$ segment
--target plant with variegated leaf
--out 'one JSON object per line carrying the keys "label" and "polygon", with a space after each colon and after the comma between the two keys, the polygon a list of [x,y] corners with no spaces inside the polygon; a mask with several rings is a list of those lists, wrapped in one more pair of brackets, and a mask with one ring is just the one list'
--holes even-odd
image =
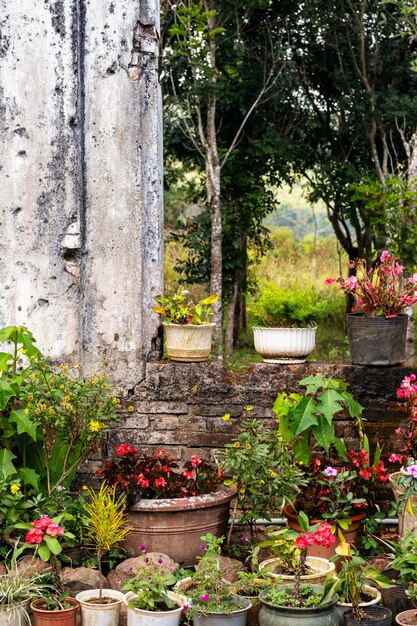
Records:
{"label": "plant with variegated leaf", "polygon": [[154,297],[158,304],[152,307],[155,312],[164,316],[166,322],[174,324],[184,325],[188,324],[199,325],[210,323],[211,318],[213,314],[212,306],[218,299],[218,295],[211,295],[195,303],[190,299],[188,290],[184,289],[180,289],[179,291],[171,296],[165,296],[159,295]]}

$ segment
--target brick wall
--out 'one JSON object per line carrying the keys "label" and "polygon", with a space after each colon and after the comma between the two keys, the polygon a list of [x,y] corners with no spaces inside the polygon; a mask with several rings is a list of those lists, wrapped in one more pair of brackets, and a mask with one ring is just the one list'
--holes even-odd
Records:
{"label": "brick wall", "polygon": [[[367,433],[372,443],[379,442],[383,449],[383,456],[387,457],[393,451],[397,451],[394,431],[407,417],[405,410],[396,400],[396,390],[404,376],[413,371],[410,367],[379,368],[314,362],[297,365],[275,365],[259,363],[244,372],[232,372],[215,362],[196,364],[177,364],[170,362],[147,363],[145,377],[132,389],[126,391],[121,403],[121,422],[108,436],[103,452],[104,457],[111,456],[115,446],[125,441],[151,452],[161,446],[179,459],[197,453],[207,456],[211,450],[223,446],[238,432],[243,419],[250,416],[260,418],[270,425],[275,422],[271,408],[279,391],[300,392],[299,381],[306,376],[321,373],[345,380],[349,385],[349,390],[364,407]],[[350,419],[342,418],[337,419],[337,429],[348,445],[355,446],[355,429]],[[101,466],[101,459],[95,458],[86,463],[80,473],[80,480],[90,482],[95,469]],[[221,416],[227,412],[232,415],[229,421],[222,420]],[[250,413],[243,409],[248,406],[254,407]]]}

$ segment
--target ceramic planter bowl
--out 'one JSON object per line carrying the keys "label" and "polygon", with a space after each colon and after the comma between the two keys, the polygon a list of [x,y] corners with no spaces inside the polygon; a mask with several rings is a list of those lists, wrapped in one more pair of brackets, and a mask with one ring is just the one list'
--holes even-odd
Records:
{"label": "ceramic planter bowl", "polygon": [[413,609],[405,611],[399,613],[396,617],[396,624],[399,626],[417,626],[417,609]]}
{"label": "ceramic planter bowl", "polygon": [[236,609],[234,612],[227,614],[215,613],[197,614],[193,616],[193,626],[246,626],[248,612],[251,606],[251,602],[244,598],[235,596],[234,599],[236,603]]}
{"label": "ceramic planter bowl", "polygon": [[[335,605],[338,600],[337,593],[329,604],[321,607],[296,608],[272,605],[267,599],[268,590],[265,590],[260,593],[259,598],[262,604],[259,616],[259,620],[260,626],[339,626],[339,617]],[[319,592],[323,592],[323,586],[313,585],[312,590]]]}
{"label": "ceramic planter bowl", "polygon": [[265,363],[301,363],[305,361],[307,356],[313,352],[315,345],[316,328],[271,328],[253,327],[255,349],[262,357]]}
{"label": "ceramic planter bowl", "polygon": [[[326,559],[312,556],[307,556],[306,560],[306,564],[313,572],[313,573],[301,576],[302,583],[317,584],[323,584],[328,574],[333,572],[335,569],[335,564]],[[294,580],[294,576],[276,573],[272,570],[280,563],[280,558],[271,558],[260,563],[260,569],[269,568],[271,571],[266,574],[270,577],[277,579],[276,582],[280,584],[287,584]]]}
{"label": "ceramic planter bowl", "polygon": [[188,324],[183,325],[179,324],[172,324],[163,322],[163,326],[165,334],[167,354],[170,360],[184,362],[198,362],[208,360],[210,356],[212,335],[215,327],[215,323],[204,324],[200,325]]}
{"label": "ceramic planter bowl", "polygon": [[[177,604],[176,608],[171,610],[162,612],[127,607],[127,626],[178,626],[183,608],[183,603],[181,597],[171,592],[167,592],[167,595]],[[131,592],[125,593],[125,603],[127,606],[129,602],[134,599],[135,594]]]}

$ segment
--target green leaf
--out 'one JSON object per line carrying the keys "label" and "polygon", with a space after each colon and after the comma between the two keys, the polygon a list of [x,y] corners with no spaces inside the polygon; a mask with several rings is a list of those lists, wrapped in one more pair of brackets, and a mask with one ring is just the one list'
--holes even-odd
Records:
{"label": "green leaf", "polygon": [[39,481],[39,475],[32,469],[27,467],[23,467],[18,469],[18,474],[23,484],[32,486],[36,489],[38,489]]}
{"label": "green leaf", "polygon": [[343,399],[351,417],[358,418],[356,419],[361,420],[363,409],[363,407],[355,400],[351,394],[347,392],[343,392],[342,395]]}
{"label": "green leaf", "polygon": [[9,326],[1,329],[0,330],[0,342],[12,341],[15,342],[19,336],[20,330],[20,328],[24,328],[22,327],[13,326]]}
{"label": "green leaf", "polygon": [[328,452],[335,438],[335,433],[334,426],[333,422],[329,423],[323,416],[320,416],[317,426],[313,426],[312,429],[313,434],[318,444]]}
{"label": "green leaf", "polygon": [[310,460],[310,447],[306,439],[300,437],[295,440],[293,445],[293,449],[296,460],[300,463],[303,463],[304,465],[308,465]]}
{"label": "green leaf", "polygon": [[6,382],[6,380],[0,378],[0,410],[4,410],[6,407],[11,397],[15,396],[15,392],[9,383]]}
{"label": "green leaf", "polygon": [[13,410],[10,414],[10,421],[16,423],[17,427],[17,431],[19,435],[25,433],[29,435],[34,442],[37,438],[37,434],[36,432],[37,428],[30,418],[22,408],[18,410]]}
{"label": "green leaf", "polygon": [[61,554],[62,548],[57,538],[44,534],[43,538],[47,545],[50,551],[55,555]]}
{"label": "green leaf", "polygon": [[9,450],[4,448],[0,450],[0,476],[6,478],[16,473],[16,469],[12,461],[16,456]]}
{"label": "green leaf", "polygon": [[308,530],[309,526],[309,520],[306,514],[302,511],[301,511],[298,516],[298,522],[300,525],[303,531],[305,532]]}
{"label": "green leaf", "polygon": [[330,424],[332,422],[335,414],[340,412],[343,408],[342,404],[343,400],[342,396],[336,391],[331,389],[327,389],[321,393],[318,399],[318,406],[319,410]]}
{"label": "green leaf", "polygon": [[325,380],[322,374],[315,375],[311,375],[301,380],[299,384],[307,387],[306,394],[316,393],[318,389],[319,389],[325,386]]}
{"label": "green leaf", "polygon": [[343,439],[339,438],[336,437],[333,442],[333,444],[338,454],[343,460],[347,460],[347,450],[346,445]]}
{"label": "green leaf", "polygon": [[44,544],[39,546],[38,551],[38,555],[45,563],[49,560],[51,553],[50,548],[46,545]]}
{"label": "green leaf", "polygon": [[315,399],[303,397],[295,408],[294,411],[293,424],[293,428],[296,436],[303,433],[312,426],[318,424],[317,409],[317,403]]}
{"label": "green leaf", "polygon": [[8,367],[8,363],[12,360],[12,355],[9,353],[4,352],[0,352],[0,371],[7,371]]}

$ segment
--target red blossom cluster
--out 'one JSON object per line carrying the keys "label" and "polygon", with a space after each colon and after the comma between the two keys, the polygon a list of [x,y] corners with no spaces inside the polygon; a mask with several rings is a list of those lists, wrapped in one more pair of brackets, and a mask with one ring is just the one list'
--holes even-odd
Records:
{"label": "red blossom cluster", "polygon": [[368,268],[365,259],[360,259],[348,263],[348,268],[355,271],[357,275],[352,275],[347,278],[329,278],[325,280],[325,284],[330,284],[338,282],[340,288],[347,293],[352,295],[357,304],[352,307],[352,312],[369,317],[379,317],[394,318],[408,307],[417,301],[417,273],[406,279],[399,279],[405,268],[386,250],[380,255],[380,262],[376,264],[374,268]]}
{"label": "red blossom cluster", "polygon": [[332,532],[332,527],[330,523],[325,522],[318,527],[314,533],[307,531],[295,539],[296,544],[298,548],[302,550],[306,550],[309,545],[319,545],[327,547],[331,547],[335,541],[335,538]]}
{"label": "red blossom cluster", "polygon": [[359,476],[366,481],[387,482],[389,478],[389,473],[382,460],[379,460],[377,465],[369,465],[369,456],[367,452],[363,450],[356,451],[352,450],[347,453],[351,465],[358,470]]}
{"label": "red blossom cluster", "polygon": [[180,468],[176,460],[163,450],[157,449],[154,455],[147,455],[139,453],[137,448],[130,447],[126,442],[116,447],[114,460],[105,463],[105,467],[97,471],[97,475],[101,476],[110,486],[115,487],[120,491],[126,492],[130,501],[140,498],[167,498],[192,496],[214,492],[222,479],[224,472],[213,467],[202,459],[199,455],[194,455]]}
{"label": "red blossom cluster", "polygon": [[25,538],[27,543],[32,544],[39,544],[43,541],[44,535],[47,535],[53,537],[64,534],[64,528],[57,524],[46,515],[30,523],[34,527],[28,531]]}
{"label": "red blossom cluster", "polygon": [[401,454],[394,453],[389,457],[389,461],[394,462],[399,462],[406,466],[408,457],[417,458],[417,386],[416,382],[417,378],[415,374],[410,374],[409,376],[405,376],[396,392],[398,399],[404,401],[409,414],[409,420],[404,428],[399,427],[395,429],[395,434],[401,438],[402,444]]}

